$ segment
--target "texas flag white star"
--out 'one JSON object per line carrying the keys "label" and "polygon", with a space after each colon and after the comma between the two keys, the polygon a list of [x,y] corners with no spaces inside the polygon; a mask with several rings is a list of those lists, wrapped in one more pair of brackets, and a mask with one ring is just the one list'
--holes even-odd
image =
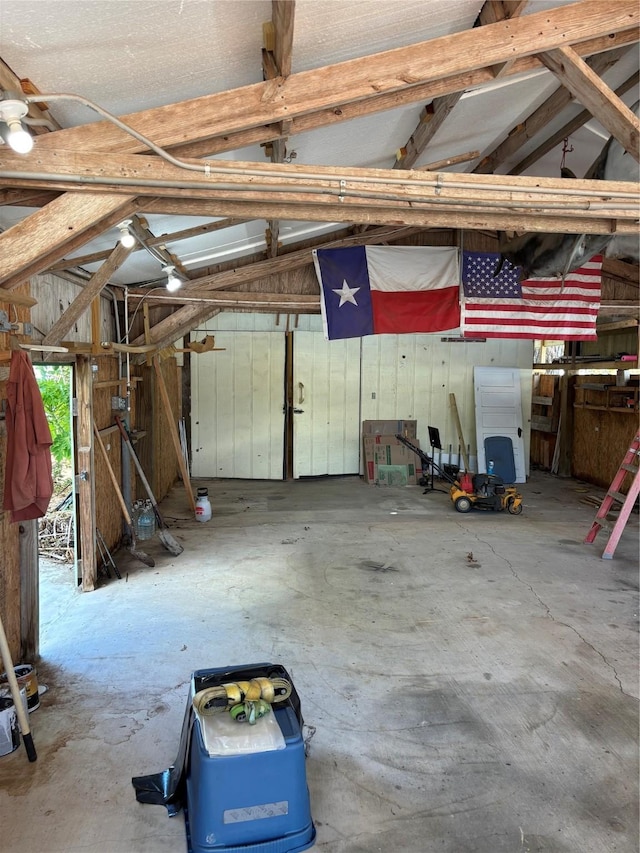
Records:
{"label": "texas flag white star", "polygon": [[361,289],[359,287],[355,288],[350,288],[345,278],[343,281],[343,285],[341,289],[333,289],[334,293],[340,296],[339,308],[347,302],[352,303],[357,306],[358,304],[355,298],[355,294]]}

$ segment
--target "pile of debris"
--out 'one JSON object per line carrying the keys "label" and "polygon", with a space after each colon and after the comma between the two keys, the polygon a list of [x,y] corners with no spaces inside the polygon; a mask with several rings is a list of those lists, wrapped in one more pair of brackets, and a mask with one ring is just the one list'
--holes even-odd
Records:
{"label": "pile of debris", "polygon": [[39,554],[44,557],[61,562],[74,563],[74,516],[72,500],[72,493],[68,495],[43,517],[38,520],[38,532]]}

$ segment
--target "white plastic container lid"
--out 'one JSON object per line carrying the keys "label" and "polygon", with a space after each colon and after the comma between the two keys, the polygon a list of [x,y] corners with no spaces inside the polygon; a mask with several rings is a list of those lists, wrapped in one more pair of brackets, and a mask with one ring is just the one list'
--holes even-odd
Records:
{"label": "white plastic container lid", "polygon": [[200,724],[205,748],[210,756],[222,756],[248,754],[283,749],[287,746],[273,709],[263,717],[257,719],[254,725],[233,720],[228,712],[224,711],[208,716],[196,715]]}

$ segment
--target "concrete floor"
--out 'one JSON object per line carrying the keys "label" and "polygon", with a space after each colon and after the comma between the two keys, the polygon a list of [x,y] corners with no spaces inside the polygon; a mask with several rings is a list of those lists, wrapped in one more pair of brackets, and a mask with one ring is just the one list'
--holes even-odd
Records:
{"label": "concrete floor", "polygon": [[68,567],[48,566],[43,570],[40,681],[50,688],[30,720],[39,760],[29,765],[23,748],[0,759],[0,849],[12,853],[182,853],[186,848],[183,814],[170,819],[162,806],[137,804],[130,777],[162,770],[174,762],[193,669],[267,661],[282,664],[293,676],[311,738],[307,770],[318,849],[330,853],[433,853],[636,853],[638,846],[638,516],[633,514],[613,561],[602,561],[605,533],[590,547],[582,542],[596,510],[580,501],[600,490],[535,472],[524,488],[525,513],[456,513],[447,495],[418,488],[375,488],[353,478],[281,483],[222,481],[208,483],[214,518],[205,526],[189,519],[183,489],[176,487],[161,507],[173,535],[184,543],[184,554],[174,559],[155,539],[147,549],[157,560],[152,570],[122,552],[116,556],[124,579],[105,582],[94,594],[77,593]]}

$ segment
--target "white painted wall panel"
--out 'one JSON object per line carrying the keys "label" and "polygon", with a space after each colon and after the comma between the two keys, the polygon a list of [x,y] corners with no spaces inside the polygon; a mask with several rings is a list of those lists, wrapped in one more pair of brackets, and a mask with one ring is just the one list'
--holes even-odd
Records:
{"label": "white painted wall panel", "polygon": [[326,341],[321,332],[297,331],[294,335],[294,478],[332,474],[354,474],[359,472],[360,425],[360,339]]}
{"label": "white painted wall panel", "polygon": [[284,381],[285,337],[267,332],[221,332],[216,334],[216,346],[225,348],[224,352],[205,353],[192,358],[192,472],[194,477],[206,477],[260,479],[283,479],[284,429]]}
{"label": "white painted wall panel", "polygon": [[533,352],[533,341],[488,341],[483,344],[441,342],[439,335],[410,335],[402,336],[382,335],[364,338],[362,352],[362,419],[416,419],[418,423],[418,436],[422,448],[429,448],[428,426],[437,426],[444,449],[442,461],[449,461],[448,449],[451,444],[454,463],[458,461],[458,437],[454,419],[450,408],[449,393],[455,394],[465,442],[471,449],[471,467],[476,465],[476,443],[473,368],[477,365],[516,367],[521,369],[523,412],[526,450],[528,456],[529,426],[531,407],[531,367]]}
{"label": "white painted wall panel", "polygon": [[[312,473],[350,473],[355,447],[360,456],[360,422],[365,419],[417,419],[419,439],[423,448],[429,448],[427,427],[431,425],[439,429],[444,451],[441,461],[447,463],[449,444],[452,448],[453,461],[457,463],[459,441],[449,402],[449,392],[455,393],[465,441],[471,447],[471,467],[477,471],[473,370],[475,366],[494,366],[515,367],[520,370],[525,449],[525,460],[528,460],[530,434],[532,341],[491,340],[484,343],[441,342],[439,335],[380,335],[345,342],[331,341],[334,353],[342,346],[356,346],[362,353],[360,397],[357,419],[344,435],[345,459],[341,470],[336,470],[336,454],[329,449],[329,440],[321,416],[313,418],[313,433],[297,436],[296,441],[307,442],[305,472],[295,476],[306,476]],[[192,337],[199,340],[207,332],[214,333],[219,347],[224,336],[238,329],[237,337],[242,338],[246,332],[260,332],[282,341],[282,369],[284,369],[284,334],[287,318],[273,314],[221,313],[194,332]],[[327,344],[319,334],[312,378],[317,390],[331,375],[335,381],[337,368],[318,354]],[[290,327],[301,341],[302,332],[321,331],[321,318],[316,315],[301,315],[296,330],[290,317]],[[278,442],[276,469],[280,470],[281,447]],[[354,359],[349,354],[349,370],[353,371]],[[348,414],[344,424],[352,423],[354,415]],[[268,381],[281,389],[280,379]],[[226,386],[224,394],[233,394],[232,386]],[[214,442],[211,434],[200,443]],[[273,471],[268,477],[276,478],[282,474]],[[334,399],[331,404],[336,412],[339,404]],[[272,364],[270,369],[279,377],[276,366]],[[199,476],[222,476],[222,474],[203,474]],[[298,380],[309,384],[307,378]],[[198,454],[194,453],[194,466]]]}

